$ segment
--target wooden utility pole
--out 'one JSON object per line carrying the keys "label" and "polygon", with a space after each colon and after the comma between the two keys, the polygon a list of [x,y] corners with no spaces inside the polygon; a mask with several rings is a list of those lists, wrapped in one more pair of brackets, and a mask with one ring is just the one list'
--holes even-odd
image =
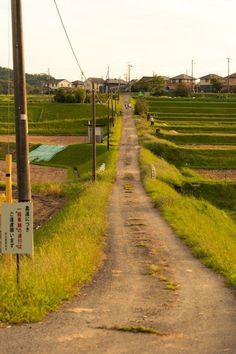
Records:
{"label": "wooden utility pole", "polygon": [[93,153],[92,155],[93,159],[93,172],[92,170],[93,181],[96,181],[96,108],[95,97],[95,93],[94,82],[92,82],[92,137],[93,149],[92,147]]}
{"label": "wooden utility pole", "polygon": [[109,152],[110,146],[110,91],[109,78],[110,72],[110,68],[108,65],[107,79],[107,83],[108,99],[108,109],[107,126],[107,149]]}
{"label": "wooden utility pole", "polygon": [[113,100],[114,96],[114,92],[112,90],[111,99],[111,103],[112,117],[112,126],[114,126],[114,104]]}
{"label": "wooden utility pole", "polygon": [[[29,157],[28,134],[27,102],[26,95],[26,82],[24,66],[23,30],[22,25],[22,11],[21,0],[11,0],[12,16],[12,27],[13,49],[14,84],[15,119],[16,133],[16,150],[17,172],[18,202],[27,202],[31,201],[31,191],[30,176]],[[17,279],[17,284],[19,284],[20,268],[20,255],[16,253]]]}
{"label": "wooden utility pole", "polygon": [[23,35],[22,20],[22,11],[21,0],[11,0],[12,10],[12,25],[13,47],[14,82],[15,117],[16,131],[16,149],[17,171],[18,201],[23,202],[31,201],[31,192],[30,175],[29,158],[28,135],[27,99],[26,98],[26,83],[24,65]]}
{"label": "wooden utility pole", "polygon": [[111,149],[110,148],[110,99],[109,84],[108,86],[108,112],[107,127],[107,150]]}

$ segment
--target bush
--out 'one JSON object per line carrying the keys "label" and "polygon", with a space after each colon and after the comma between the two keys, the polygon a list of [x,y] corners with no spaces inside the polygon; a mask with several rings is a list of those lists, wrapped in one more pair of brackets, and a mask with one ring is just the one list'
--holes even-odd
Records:
{"label": "bush", "polygon": [[67,91],[63,89],[59,89],[56,93],[54,97],[54,99],[56,102],[63,103],[85,103],[87,100],[87,95],[85,90],[81,88],[79,88],[79,89]]}
{"label": "bush", "polygon": [[190,89],[186,84],[182,83],[183,84],[179,84],[176,88],[175,91],[175,95],[178,97],[188,97],[190,94]]}
{"label": "bush", "polygon": [[84,103],[86,98],[86,92],[83,88],[79,88],[74,91],[75,98],[75,102],[80,103]]}
{"label": "bush", "polygon": [[138,115],[142,115],[148,112],[149,108],[147,101],[142,97],[136,100],[135,107],[135,114]]}

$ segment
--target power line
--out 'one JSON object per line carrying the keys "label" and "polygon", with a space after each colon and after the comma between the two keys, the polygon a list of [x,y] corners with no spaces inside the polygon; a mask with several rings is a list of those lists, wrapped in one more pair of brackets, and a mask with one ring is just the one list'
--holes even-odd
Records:
{"label": "power line", "polygon": [[79,68],[81,73],[81,76],[85,78],[83,79],[86,79],[84,72],[85,71],[83,71],[76,54],[73,47],[67,31],[65,26],[60,12],[57,4],[56,0],[54,0],[54,3],[59,17],[64,31],[66,36],[71,49],[74,57]]}

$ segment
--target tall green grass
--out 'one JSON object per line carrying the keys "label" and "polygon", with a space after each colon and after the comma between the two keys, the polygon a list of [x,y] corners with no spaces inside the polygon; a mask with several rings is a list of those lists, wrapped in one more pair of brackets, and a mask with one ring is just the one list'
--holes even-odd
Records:
{"label": "tall green grass", "polygon": [[[78,293],[81,286],[90,280],[94,271],[98,268],[102,261],[103,248],[105,243],[105,233],[107,225],[106,213],[108,204],[108,199],[115,176],[115,168],[117,157],[117,145],[120,135],[120,121],[117,121],[111,143],[111,149],[106,159],[107,170],[99,176],[98,180],[95,184],[88,181],[83,183],[68,183],[61,187],[60,192],[67,198],[67,206],[35,233],[35,255],[33,260],[27,257],[21,257],[21,269],[20,284],[18,288],[16,284],[15,263],[11,268],[5,264],[3,257],[0,257],[0,322],[5,323],[13,323],[37,321],[42,319],[47,313],[56,309],[66,299]],[[37,186],[37,192],[47,193],[48,188]],[[49,186],[50,194],[53,189]]]}
{"label": "tall green grass", "polygon": [[206,201],[183,195],[177,192],[171,185],[172,181],[168,181],[168,174],[170,170],[174,173],[174,179],[178,181],[180,177],[179,173],[167,164],[162,166],[165,171],[165,181],[159,179],[155,180],[151,179],[149,171],[150,164],[157,163],[158,158],[146,150],[142,149],[140,156],[142,175],[144,186],[155,206],[159,208],[162,214],[179,237],[181,238],[191,247],[193,254],[200,258],[205,265],[214,269],[224,275],[230,285],[236,287],[236,235],[235,233],[236,225],[232,218],[223,211],[218,209]]}

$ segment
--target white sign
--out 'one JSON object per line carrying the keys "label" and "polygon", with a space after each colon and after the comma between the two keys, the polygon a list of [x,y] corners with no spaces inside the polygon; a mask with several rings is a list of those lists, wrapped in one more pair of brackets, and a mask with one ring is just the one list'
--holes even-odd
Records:
{"label": "white sign", "polygon": [[2,206],[2,212],[1,223],[2,227],[1,234],[1,249],[2,253],[15,254],[33,254],[33,210],[31,202],[20,202],[18,203],[4,203]]}

